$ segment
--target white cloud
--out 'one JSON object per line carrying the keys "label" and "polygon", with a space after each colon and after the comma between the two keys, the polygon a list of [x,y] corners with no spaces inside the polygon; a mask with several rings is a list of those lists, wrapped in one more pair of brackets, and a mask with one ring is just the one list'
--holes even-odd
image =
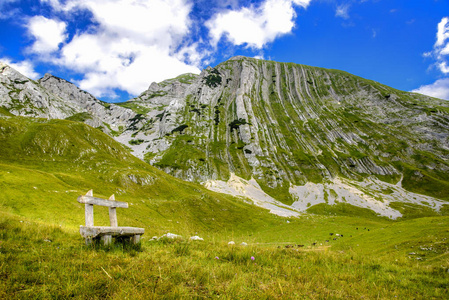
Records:
{"label": "white cloud", "polygon": [[48,19],[42,16],[36,16],[31,18],[30,18],[27,26],[29,32],[35,40],[30,49],[33,52],[41,54],[50,53],[55,51],[59,49],[59,45],[65,41],[67,37],[66,32],[66,25],[64,22],[58,21],[52,19]]}
{"label": "white cloud", "polygon": [[213,53],[208,49],[204,48],[203,46],[202,50],[200,46],[203,43],[201,39],[200,40],[196,42],[191,44],[192,45],[182,47],[176,54],[176,56],[180,61],[184,61],[191,65],[195,66],[199,66],[203,64],[207,64],[205,65],[212,63],[208,59],[204,59],[208,57]]}
{"label": "white cloud", "polygon": [[441,52],[440,50],[440,55],[449,55],[449,43],[447,43],[445,47],[442,47]]}
{"label": "white cloud", "polygon": [[[119,40],[108,40],[108,35],[99,36],[97,35],[81,35],[73,39],[62,51],[62,65],[72,64],[77,71],[86,73],[85,78],[78,82],[81,88],[87,90],[100,97],[105,96],[110,96],[113,89],[118,88],[135,95],[144,91],[152,81],[161,81],[187,72],[198,73],[197,67],[187,65],[173,56],[168,55],[165,51],[157,46],[146,46],[126,38]],[[102,57],[98,56],[100,53]]]}
{"label": "white cloud", "polygon": [[412,91],[418,93],[438,98],[442,99],[449,100],[449,78],[443,78],[445,79],[440,79],[438,80],[434,83],[429,85],[425,85],[420,87],[419,88]]}
{"label": "white cloud", "polygon": [[17,8],[13,8],[9,7],[9,3],[10,4],[20,1],[18,0],[0,0],[0,20],[8,19],[13,18],[20,14],[20,10]]}
{"label": "white cloud", "polygon": [[[427,52],[422,55],[425,57],[433,57],[436,61],[435,66],[444,74],[449,74],[449,58],[448,60],[449,53],[449,17],[444,17],[439,23],[437,27],[436,41],[433,48],[433,51]],[[422,86],[412,91],[413,92],[419,93],[438,98],[442,99],[449,100],[449,78],[443,78],[436,81],[432,84]]]}
{"label": "white cloud", "polygon": [[[433,50],[423,54],[424,57],[430,57],[434,58],[436,62],[434,64],[438,69],[442,73],[446,75],[449,74],[449,18],[447,17],[442,18],[437,27],[436,41],[433,47]],[[435,83],[429,85],[425,85],[413,91],[435,97],[444,99],[449,100],[449,78],[438,79]]]}
{"label": "white cloud", "polygon": [[34,71],[34,67],[32,63],[31,62],[27,60],[19,62],[14,62],[8,58],[0,58],[0,62],[1,61],[16,70],[23,75],[29,78],[34,79],[38,79],[40,76],[40,74]]}
{"label": "white cloud", "polygon": [[211,43],[216,46],[222,37],[226,37],[229,41],[235,45],[241,45],[245,44],[250,47],[260,49],[266,44],[280,36],[291,32],[295,25],[294,20],[296,16],[293,6],[294,4],[306,8],[312,0],[266,0],[258,7],[253,6],[247,7],[243,7],[238,10],[227,10],[217,14],[210,20],[206,24],[210,32],[210,36],[212,39]]}
{"label": "white cloud", "polygon": [[350,5],[348,4],[342,4],[337,6],[335,14],[336,17],[340,17],[344,19],[349,19],[349,11]]}
{"label": "white cloud", "polygon": [[441,72],[445,74],[449,74],[449,66],[448,68],[449,60],[449,17],[443,17],[439,24],[437,28],[436,41],[434,45],[433,54],[437,61],[436,65]]}
{"label": "white cloud", "polygon": [[[83,77],[77,81],[80,87],[99,97],[107,96],[112,98],[115,89],[120,89],[134,95],[141,93],[154,81],[158,82],[188,72],[199,73],[202,66],[207,63],[219,40],[225,35],[235,46],[244,44],[259,49],[279,36],[290,33],[295,25],[295,6],[306,8],[312,0],[264,0],[261,5],[239,8],[237,0],[221,1],[218,10],[210,9],[214,14],[207,23],[206,28],[213,40],[212,44],[201,39],[202,25],[191,16],[195,1],[189,0],[40,0],[41,3],[51,6],[61,20],[67,21],[67,25],[39,16],[34,18],[48,22],[52,21],[59,25],[59,39],[56,29],[52,35],[43,34],[41,30],[31,32],[36,41],[30,48],[34,53],[54,51],[49,55],[38,55],[38,59],[80,73]],[[66,27],[71,28],[71,22],[77,22],[72,18],[76,13],[88,11],[92,21],[89,27],[80,29],[68,38],[64,35]]]}
{"label": "white cloud", "polygon": [[435,46],[440,47],[438,46],[443,46],[447,39],[448,41],[449,37],[449,19],[448,17],[444,17],[438,25],[437,38],[437,42],[436,40]]}
{"label": "white cloud", "polygon": [[438,66],[441,72],[445,74],[449,74],[449,67],[447,63],[447,62],[444,61],[444,62],[439,63]]}
{"label": "white cloud", "polygon": [[188,72],[199,73],[199,66],[203,57],[207,52],[196,51],[197,45],[185,42],[189,34],[192,22],[189,17],[192,7],[191,0],[114,0],[69,0],[65,1],[51,0],[40,0],[52,6],[54,10],[66,15],[69,20],[75,11],[86,10],[92,14],[92,21],[96,23],[87,30],[78,32],[68,41],[61,48],[52,58],[48,57],[48,61],[78,72],[84,74],[83,78],[77,82],[81,88],[86,90],[98,97],[113,97],[115,88],[121,89],[133,95],[141,93],[154,81],[159,81]]}

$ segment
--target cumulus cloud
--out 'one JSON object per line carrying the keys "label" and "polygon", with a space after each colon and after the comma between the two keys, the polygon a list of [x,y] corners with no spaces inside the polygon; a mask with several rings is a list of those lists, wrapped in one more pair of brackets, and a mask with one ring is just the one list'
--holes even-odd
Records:
{"label": "cumulus cloud", "polygon": [[449,39],[449,19],[448,17],[444,17],[438,25],[437,37],[436,46],[443,46],[448,39]]}
{"label": "cumulus cloud", "polygon": [[[423,53],[423,56],[427,58],[433,58],[436,60],[435,65],[438,70],[445,75],[449,74],[449,17],[444,17],[439,23],[437,27],[436,41],[433,47],[433,50],[428,52]],[[449,78],[444,78],[438,80],[432,84],[422,86],[412,91],[423,94],[447,100],[449,100]]]}
{"label": "cumulus cloud", "polygon": [[[61,16],[65,16],[70,22],[70,17],[76,11],[88,11],[92,16],[92,23],[87,30],[76,32],[70,40],[65,42],[56,54],[51,57],[47,57],[47,61],[83,74],[83,78],[77,82],[81,88],[86,90],[98,97],[114,97],[114,89],[120,89],[135,96],[145,90],[152,81],[159,81],[188,72],[199,73],[199,64],[204,53],[196,51],[195,44],[185,42],[190,31],[191,21],[189,17],[192,7],[190,0],[131,0],[68,0],[64,1],[52,0],[40,0],[51,7]],[[54,50],[61,40],[56,38],[56,33],[50,36],[47,32],[40,37],[40,30],[36,30],[32,32],[36,40],[32,47],[33,52],[38,53],[47,50]],[[48,25],[49,20],[41,16],[36,16],[34,26],[30,25],[30,29],[36,28],[39,20]],[[44,40],[43,37],[54,36],[52,40]],[[59,33],[63,32],[60,24]]]}
{"label": "cumulus cloud", "polygon": [[209,30],[212,44],[216,46],[220,40],[224,37],[234,45],[241,45],[245,44],[250,47],[260,49],[266,44],[271,42],[278,37],[291,32],[295,25],[294,21],[296,14],[293,6],[296,5],[306,8],[312,0],[266,0],[258,7],[253,6],[247,7],[243,7],[237,10],[226,10],[217,14],[210,20],[206,24]]}
{"label": "cumulus cloud", "polygon": [[109,36],[106,34],[100,36],[84,34],[76,37],[67,46],[63,48],[61,55],[61,64],[65,65],[72,64],[74,69],[82,73],[86,74],[84,78],[78,82],[81,88],[87,90],[100,97],[105,96],[111,97],[112,90],[118,88],[126,91],[133,95],[140,93],[146,89],[152,81],[160,81],[186,72],[198,73],[197,67],[187,65],[173,56],[168,55],[168,53],[156,45],[145,45],[127,38],[123,38],[119,40],[109,40]]}
{"label": "cumulus cloud", "polygon": [[[424,53],[423,56],[428,58],[432,57],[436,60],[435,65],[439,71],[445,75],[449,74],[449,17],[444,17],[439,23],[437,27],[436,41],[433,47],[432,51]],[[423,94],[447,100],[449,100],[449,78],[443,78],[438,80],[432,84],[422,86],[412,91]]]}
{"label": "cumulus cloud", "polygon": [[[245,45],[252,48],[259,49],[280,36],[290,33],[295,26],[296,8],[307,8],[311,0],[264,0],[260,3],[242,7],[241,1],[236,0],[214,1],[220,4],[208,11],[206,20],[195,20],[195,0],[40,0],[41,3],[53,10],[51,15],[58,17],[34,16],[28,20],[28,32],[34,40],[28,50],[36,55],[33,59],[53,64],[81,75],[76,84],[98,97],[114,97],[114,92],[118,89],[135,96],[142,92],[154,81],[158,82],[185,73],[199,73],[201,68],[210,61],[218,43],[224,36],[235,45]],[[73,18],[75,16],[90,16],[81,22]]]}
{"label": "cumulus cloud", "polygon": [[25,76],[32,79],[38,79],[40,76],[40,74],[34,71],[34,66],[30,61],[26,60],[19,62],[14,62],[10,59],[8,58],[0,58],[0,61],[8,65],[19,72],[20,73]]}
{"label": "cumulus cloud", "polygon": [[437,66],[440,71],[445,74],[449,74],[449,66],[448,68],[449,60],[449,17],[444,17],[438,25],[437,30],[436,41],[434,45],[433,54],[437,61]]}
{"label": "cumulus cloud", "polygon": [[449,78],[443,78],[445,79],[440,79],[438,80],[434,83],[429,85],[425,85],[420,87],[419,88],[412,91],[418,93],[438,98],[442,99],[449,100]]}
{"label": "cumulus cloud", "polygon": [[66,30],[66,25],[64,22],[51,19],[41,16],[36,16],[29,19],[27,27],[29,33],[35,40],[31,47],[31,51],[37,53],[41,54],[54,52],[59,49],[59,45],[65,41],[67,37]]}

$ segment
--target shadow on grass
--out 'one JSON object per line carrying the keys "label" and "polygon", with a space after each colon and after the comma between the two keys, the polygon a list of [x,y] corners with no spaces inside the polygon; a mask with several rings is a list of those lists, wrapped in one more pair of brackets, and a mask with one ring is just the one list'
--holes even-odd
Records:
{"label": "shadow on grass", "polygon": [[106,245],[99,239],[93,239],[89,245],[85,245],[86,249],[98,251],[109,252],[113,253],[122,252],[130,255],[131,256],[135,256],[139,253],[144,251],[144,249],[141,242],[135,244],[131,242],[130,238],[124,237],[115,237],[111,244]]}

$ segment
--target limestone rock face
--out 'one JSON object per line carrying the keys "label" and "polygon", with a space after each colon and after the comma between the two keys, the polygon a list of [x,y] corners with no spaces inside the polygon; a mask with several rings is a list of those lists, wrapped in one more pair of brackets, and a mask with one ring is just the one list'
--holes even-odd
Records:
{"label": "limestone rock face", "polygon": [[61,119],[72,118],[75,120],[80,120],[94,127],[99,127],[109,134],[112,131],[118,132],[122,131],[136,123],[135,118],[137,114],[130,109],[121,107],[117,105],[102,102],[90,94],[80,89],[73,84],[63,79],[47,74],[36,82],[27,78],[6,64],[0,63],[0,104],[12,114],[21,116],[38,117],[53,119]]}
{"label": "limestone rock face", "polygon": [[115,131],[119,131],[119,128],[126,128],[131,125],[132,121],[131,121],[137,114],[130,109],[124,108],[117,105],[103,102],[97,99],[90,94],[80,89],[73,84],[63,79],[54,76],[50,74],[45,74],[45,76],[38,81],[40,85],[53,94],[78,107],[80,112],[87,112],[90,116],[90,118],[86,118],[85,123],[94,127],[104,127],[105,123],[109,125],[105,129],[111,129]]}
{"label": "limestone rock face", "polygon": [[14,115],[47,118],[57,118],[62,119],[77,113],[82,112],[80,108],[65,101],[65,100],[50,93],[44,88],[36,82],[27,78],[6,64],[0,62],[0,106],[2,106]]}
{"label": "limestone rock face", "polygon": [[[332,182],[338,177],[356,182],[369,177],[395,183],[403,176],[403,186],[417,192],[426,191],[425,182],[446,182],[449,171],[449,102],[417,94],[400,91],[341,71],[324,69],[294,64],[265,61],[236,56],[214,68],[208,68],[199,75],[184,83],[177,79],[153,85],[140,96],[128,102],[148,108],[146,116],[151,122],[151,130],[139,133],[144,144],[139,155],[155,166],[182,179],[200,182],[211,180],[228,181],[231,173],[246,180],[254,178],[264,191],[287,203],[294,201],[294,197],[289,191],[290,186],[303,186],[310,182],[317,184]],[[420,188],[415,185],[418,179]],[[428,189],[429,194],[437,195]]]}
{"label": "limestone rock face", "polygon": [[185,180],[205,183],[209,188],[249,198],[254,203],[282,215],[296,215],[314,205],[344,203],[370,209],[393,219],[401,215],[394,203],[425,205],[438,210],[449,197],[449,102],[417,94],[405,92],[337,70],[331,70],[295,64],[260,60],[238,56],[216,66],[205,69],[199,75],[186,74],[158,83],[153,83],[139,96],[126,102],[114,104],[104,103],[67,81],[47,74],[38,83],[28,79],[4,64],[0,64],[0,116],[3,108],[15,115],[52,118],[69,118],[101,129],[132,149],[134,155],[172,175]]}

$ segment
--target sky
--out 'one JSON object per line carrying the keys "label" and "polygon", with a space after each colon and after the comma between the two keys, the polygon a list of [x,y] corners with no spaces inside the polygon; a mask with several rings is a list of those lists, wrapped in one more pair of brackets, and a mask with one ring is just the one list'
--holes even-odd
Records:
{"label": "sky", "polygon": [[343,70],[356,75],[382,83],[400,90],[411,91],[449,100],[449,0],[195,0],[0,0],[0,60],[32,79],[37,79],[48,73],[68,80],[102,100],[110,102],[125,101],[145,91],[152,82],[158,82],[186,73],[199,73],[208,66],[214,66],[236,55]]}

